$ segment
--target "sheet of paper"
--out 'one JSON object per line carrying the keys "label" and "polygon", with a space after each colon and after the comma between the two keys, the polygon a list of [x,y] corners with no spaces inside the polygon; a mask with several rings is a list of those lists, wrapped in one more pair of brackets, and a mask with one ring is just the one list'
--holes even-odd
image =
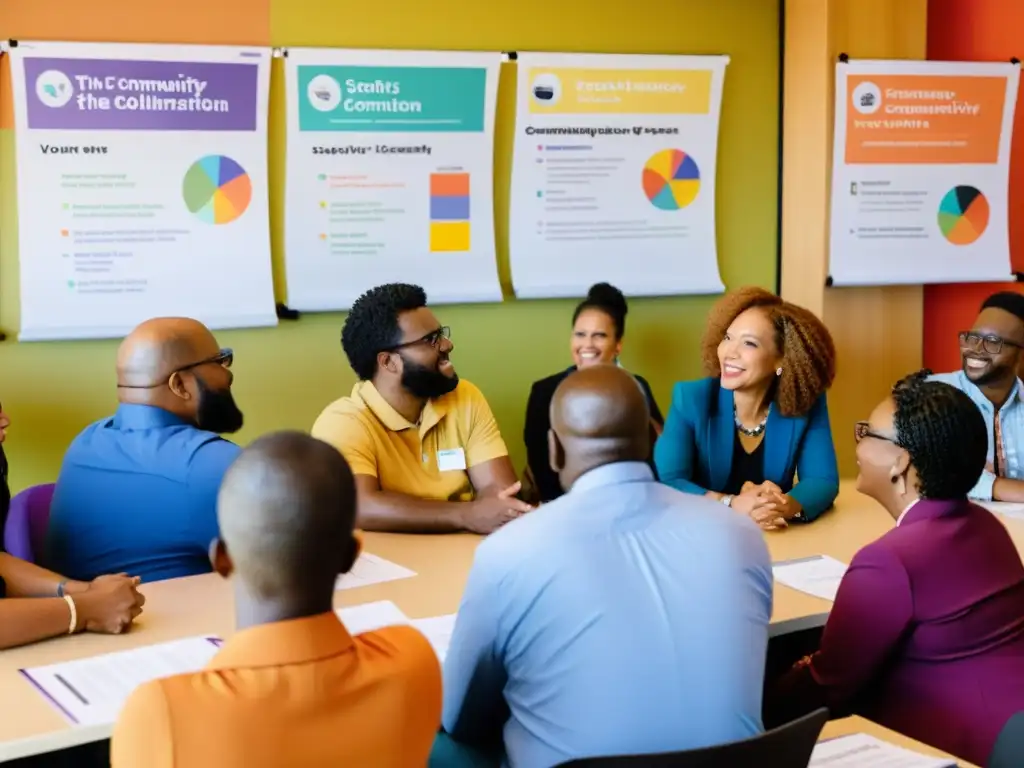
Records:
{"label": "sheet of paper", "polygon": [[946,758],[933,758],[889,743],[863,733],[856,733],[820,742],[814,748],[808,768],[955,768],[957,761]]}
{"label": "sheet of paper", "polygon": [[441,616],[412,620],[411,625],[421,631],[429,641],[442,664],[445,660],[451,640],[457,614],[450,614]]}
{"label": "sheet of paper", "polygon": [[794,589],[828,600],[834,600],[842,577],[846,570],[847,565],[829,556],[823,555],[781,562],[773,565],[773,573],[776,581]]}
{"label": "sheet of paper", "polygon": [[1004,502],[995,501],[991,502],[982,502],[976,501],[976,503],[984,507],[992,512],[1009,518],[1018,519],[1024,519],[1024,503]]}
{"label": "sheet of paper", "polygon": [[362,553],[350,571],[338,577],[336,584],[336,590],[356,588],[396,580],[413,577],[417,575],[414,571],[370,553]]}
{"label": "sheet of paper", "polygon": [[410,621],[406,615],[391,601],[377,601],[370,603],[339,609],[336,612],[351,635],[355,635],[388,626],[401,625],[408,625]]}
{"label": "sheet of paper", "polygon": [[217,637],[194,637],[156,645],[45,666],[19,670],[29,682],[74,724],[89,725],[113,723],[129,694],[138,686],[152,680],[177,674],[197,671],[206,666],[222,643]]}

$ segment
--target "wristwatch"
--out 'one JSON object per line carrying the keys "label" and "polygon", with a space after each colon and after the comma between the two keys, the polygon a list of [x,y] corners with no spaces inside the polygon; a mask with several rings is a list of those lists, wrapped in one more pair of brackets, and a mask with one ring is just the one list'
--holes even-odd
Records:
{"label": "wristwatch", "polygon": [[734,497],[733,495],[725,495],[720,498],[721,503],[730,508]]}

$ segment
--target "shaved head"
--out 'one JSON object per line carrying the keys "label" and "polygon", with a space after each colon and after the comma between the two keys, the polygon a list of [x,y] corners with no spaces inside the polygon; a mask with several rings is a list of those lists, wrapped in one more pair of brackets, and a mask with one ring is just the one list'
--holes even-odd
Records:
{"label": "shaved head", "polygon": [[631,374],[615,365],[597,365],[580,369],[566,377],[556,390],[551,403],[551,457],[553,469],[558,472],[564,488],[568,489],[580,475],[601,465],[623,461],[647,461],[650,453],[649,411],[645,395],[639,383]]}
{"label": "shaved head", "polygon": [[219,347],[212,333],[201,322],[188,318],[154,318],[141,323],[123,340],[118,350],[117,361],[118,386],[124,388],[145,387],[168,377],[178,369],[217,354]]}
{"label": "shaved head", "polygon": [[260,438],[247,447],[224,475],[218,498],[218,518],[223,548],[230,560],[230,569],[245,586],[246,593],[254,600],[268,600],[302,605],[311,600],[326,601],[328,611],[337,575],[350,569],[359,550],[353,532],[356,515],[355,481],[345,459],[335,448],[302,432],[278,432]]}
{"label": "shaved head", "polygon": [[237,431],[243,425],[243,415],[236,405],[230,390],[234,378],[228,369],[233,362],[233,353],[220,348],[216,339],[206,326],[193,318],[152,318],[137,326],[121,343],[117,356],[117,385],[119,402],[153,406],[170,412],[202,429],[223,434]]}

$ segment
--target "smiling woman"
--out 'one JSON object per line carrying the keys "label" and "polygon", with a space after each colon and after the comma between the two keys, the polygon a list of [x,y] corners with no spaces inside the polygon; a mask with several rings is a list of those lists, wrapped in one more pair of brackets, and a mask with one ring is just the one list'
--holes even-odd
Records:
{"label": "smiling woman", "polygon": [[[573,366],[534,383],[528,399],[524,430],[524,440],[527,451],[527,475],[525,484],[532,487],[532,493],[527,492],[531,500],[547,502],[559,497],[563,492],[556,473],[550,468],[548,454],[549,408],[556,388],[566,376],[580,368],[601,364],[617,364],[622,349],[628,305],[621,291],[607,283],[597,283],[590,288],[587,297],[575,308],[570,343]],[[663,418],[649,385],[643,377],[634,375],[647,398],[651,419],[653,441],[661,431]]]}
{"label": "smiling woman", "polygon": [[770,530],[786,527],[790,521],[810,521],[830,507],[838,492],[838,472],[824,393],[835,377],[835,348],[826,326],[812,313],[759,288],[744,288],[724,296],[711,312],[702,347],[704,365],[711,377],[676,385],[667,422],[654,452],[660,480],[686,492],[711,496]]}

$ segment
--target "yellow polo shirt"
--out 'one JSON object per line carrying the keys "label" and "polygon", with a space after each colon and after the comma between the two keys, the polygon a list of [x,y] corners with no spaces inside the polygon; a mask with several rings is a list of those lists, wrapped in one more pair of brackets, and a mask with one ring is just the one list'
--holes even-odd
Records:
{"label": "yellow polo shirt", "polygon": [[311,431],[313,436],[333,445],[344,455],[354,474],[377,477],[381,490],[432,500],[471,501],[474,493],[467,469],[508,454],[492,412],[480,390],[468,381],[461,380],[454,391],[428,402],[422,412],[419,425],[411,423],[391,407],[369,381],[357,382],[350,396],[341,398],[328,406],[317,419]]}

